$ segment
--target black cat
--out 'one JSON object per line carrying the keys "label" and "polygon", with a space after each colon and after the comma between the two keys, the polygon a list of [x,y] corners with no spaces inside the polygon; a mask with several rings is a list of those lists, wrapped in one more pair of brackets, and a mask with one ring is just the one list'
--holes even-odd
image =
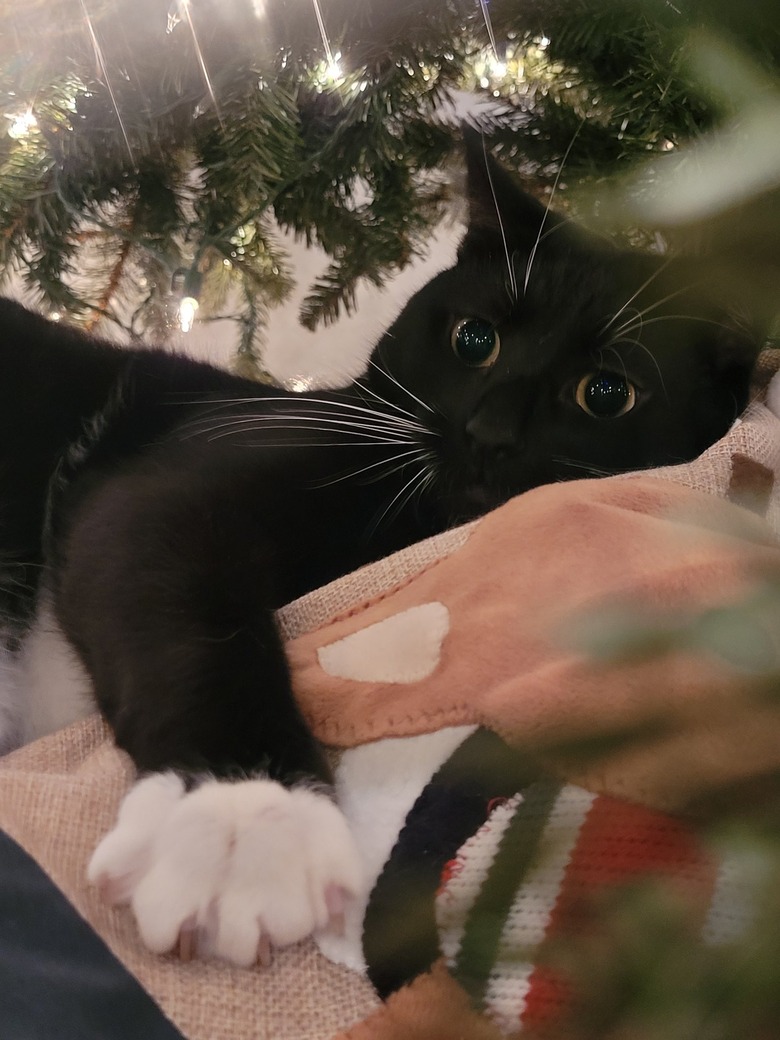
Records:
{"label": "black cat", "polygon": [[[101,710],[144,778],[128,796],[116,827],[96,852],[90,874],[115,898],[131,898],[143,938],[153,950],[171,949],[183,934],[199,931],[201,945],[241,964],[267,958],[268,944],[290,942],[325,924],[361,885],[359,861],[338,812],[324,794],[291,784],[303,776],[329,782],[327,761],[298,714],[273,610],[293,598],[382,555],[496,507],[508,498],[540,484],[690,460],[723,434],[743,408],[760,338],[734,319],[734,301],[717,299],[704,264],[625,252],[589,236],[518,190],[511,178],[474,143],[468,150],[469,224],[454,267],[433,279],[413,298],[374,349],[365,379],[343,390],[297,395],[250,382],[188,359],[157,351],[119,349],[42,319],[7,301],[0,304],[0,599],[12,650],[23,638],[44,598],[86,669]],[[273,780],[196,784],[198,774],[233,779],[262,773]],[[222,896],[227,871],[252,904]],[[211,863],[208,840],[231,820]],[[239,865],[252,848],[252,886]],[[297,864],[275,876],[270,861]],[[277,821],[266,832],[256,822],[263,814]],[[182,881],[182,863],[195,874]]]}

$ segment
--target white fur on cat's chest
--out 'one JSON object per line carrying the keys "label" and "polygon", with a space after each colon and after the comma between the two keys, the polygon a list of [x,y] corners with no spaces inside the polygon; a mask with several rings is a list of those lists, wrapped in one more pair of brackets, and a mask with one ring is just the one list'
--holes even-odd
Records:
{"label": "white fur on cat's chest", "polygon": [[44,592],[39,596],[35,619],[17,651],[0,650],[0,754],[54,732],[86,716],[95,710],[90,680],[80,661],[64,635],[52,611],[50,596]]}

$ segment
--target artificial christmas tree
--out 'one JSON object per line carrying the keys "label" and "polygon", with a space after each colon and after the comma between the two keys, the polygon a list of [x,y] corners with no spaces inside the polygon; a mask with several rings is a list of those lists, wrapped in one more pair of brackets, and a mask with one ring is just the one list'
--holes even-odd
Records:
{"label": "artificial christmas tree", "polygon": [[[454,90],[465,88],[493,104],[474,117],[504,159],[522,172],[534,190],[565,204],[563,188],[597,184],[651,156],[662,162],[692,137],[714,132],[723,114],[724,96],[695,71],[696,36],[702,26],[736,46],[739,59],[768,82],[780,59],[780,38],[772,4],[759,0],[737,16],[726,3],[608,0],[407,2],[291,0],[281,3],[174,0],[169,9],[155,0],[34,0],[24,5],[5,3],[0,22],[0,87],[6,124],[0,144],[0,268],[17,268],[48,309],[91,324],[106,315],[132,334],[158,333],[173,324],[187,329],[195,318],[227,313],[238,320],[238,353],[255,358],[267,309],[286,296],[292,274],[274,232],[280,227],[321,245],[333,260],[304,301],[301,318],[308,327],[337,318],[362,279],[378,284],[425,250],[447,191],[447,159],[457,147],[460,128],[445,103]],[[630,214],[629,228],[644,241],[652,240],[665,215]],[[732,116],[746,106],[732,78],[727,90]],[[599,207],[580,195],[580,208],[586,215]]]}

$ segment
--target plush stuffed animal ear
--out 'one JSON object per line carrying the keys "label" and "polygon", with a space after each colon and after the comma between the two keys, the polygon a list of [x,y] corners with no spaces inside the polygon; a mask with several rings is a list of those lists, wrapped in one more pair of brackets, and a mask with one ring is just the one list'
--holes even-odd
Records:
{"label": "plush stuffed animal ear", "polygon": [[527,254],[532,250],[542,230],[546,231],[561,223],[562,219],[520,188],[511,174],[498,163],[489,152],[485,137],[471,126],[463,125],[467,176],[468,222],[466,234],[460,245],[459,254],[461,258],[470,254],[500,251],[502,256],[506,247],[513,251],[521,250]]}

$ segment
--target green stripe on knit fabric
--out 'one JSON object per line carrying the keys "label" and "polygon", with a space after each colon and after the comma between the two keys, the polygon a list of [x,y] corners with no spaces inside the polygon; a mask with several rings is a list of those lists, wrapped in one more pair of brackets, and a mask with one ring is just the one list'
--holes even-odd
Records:
{"label": "green stripe on knit fabric", "polygon": [[536,859],[542,835],[563,785],[559,781],[542,780],[523,791],[523,800],[508,823],[486,878],[468,916],[455,966],[452,973],[467,992],[476,1007],[483,1008],[490,975],[497,958],[504,928],[516,895]]}

